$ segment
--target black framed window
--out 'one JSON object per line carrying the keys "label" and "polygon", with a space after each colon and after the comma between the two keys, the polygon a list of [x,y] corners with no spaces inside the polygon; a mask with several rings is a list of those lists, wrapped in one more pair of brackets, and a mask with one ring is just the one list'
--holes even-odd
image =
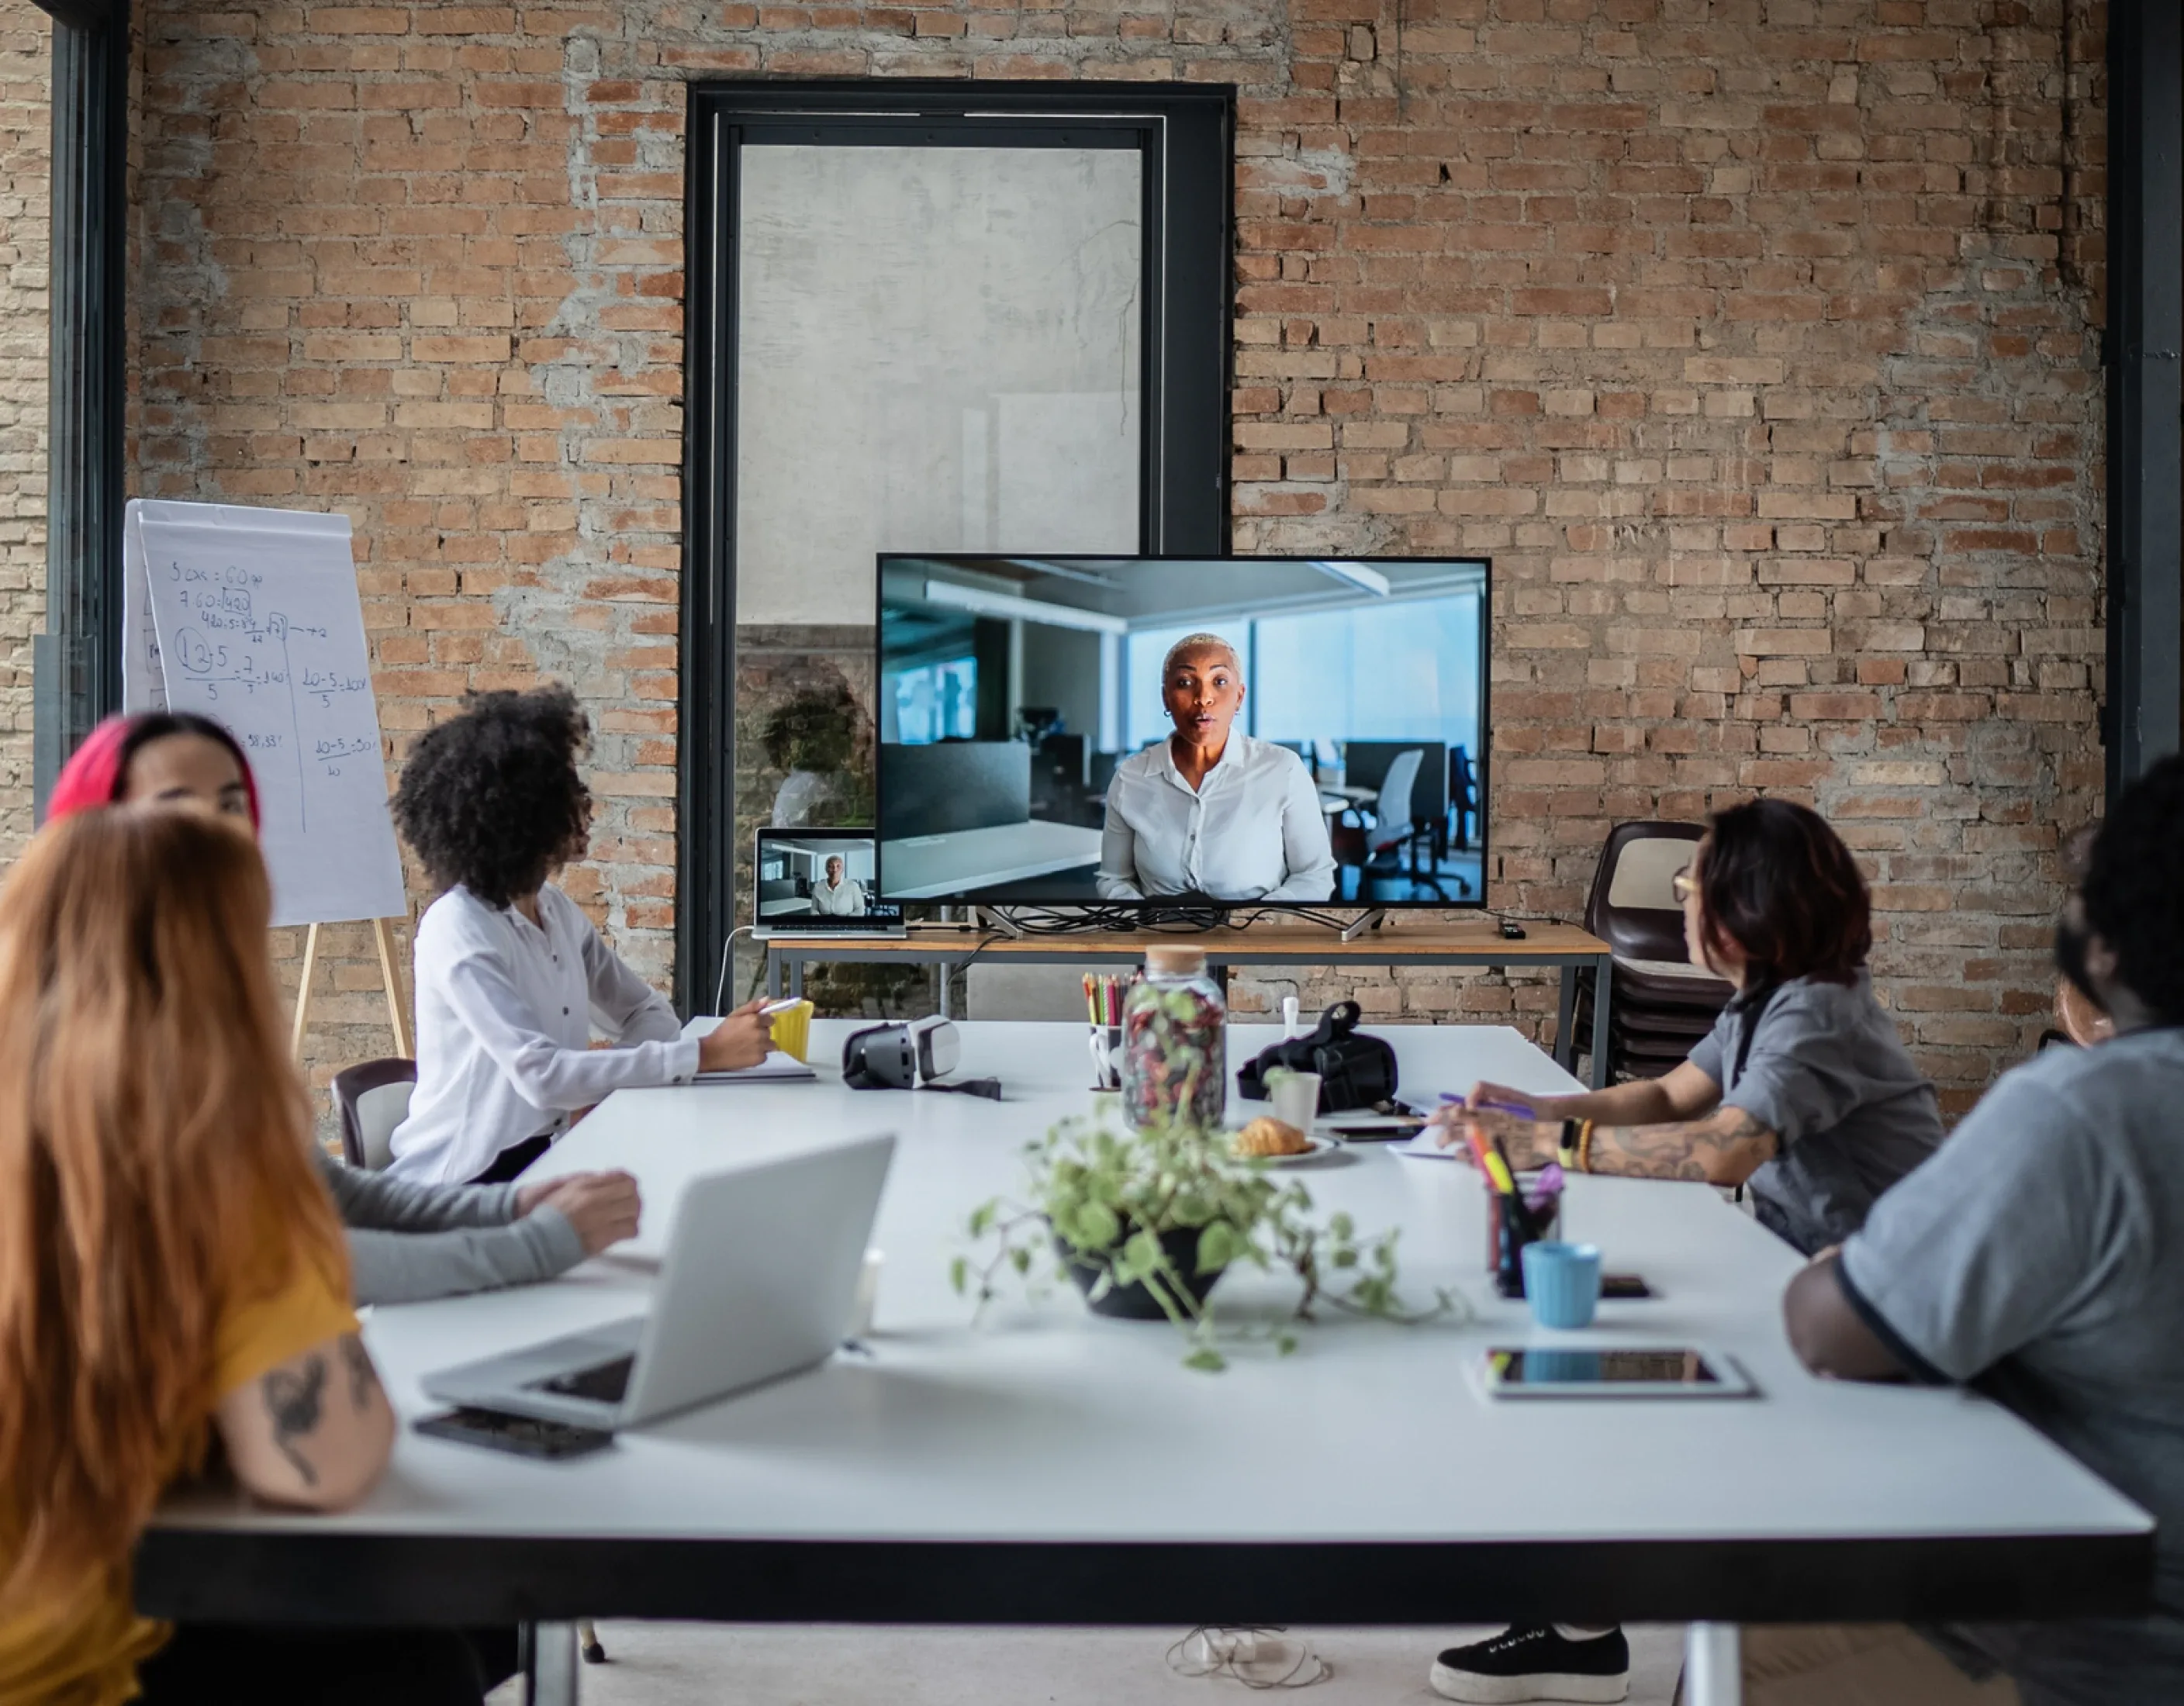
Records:
{"label": "black framed window", "polygon": [[694,84],[689,105],[684,571],[682,628],[677,997],[689,1011],[712,1001],[731,932],[748,917],[753,833],[767,822],[844,826],[870,821],[874,636],[869,577],[879,549],[1226,554],[1234,91],[1225,87],[892,81]]}

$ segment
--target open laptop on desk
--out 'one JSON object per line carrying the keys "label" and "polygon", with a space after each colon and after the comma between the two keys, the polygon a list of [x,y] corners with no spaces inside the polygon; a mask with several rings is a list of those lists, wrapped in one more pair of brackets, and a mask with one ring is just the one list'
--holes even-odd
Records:
{"label": "open laptop on desk", "polygon": [[886,1135],[692,1179],[682,1196],[648,1313],[426,1376],[425,1391],[446,1402],[608,1430],[640,1424],[822,1362],[841,1341],[851,1321],[857,1283],[895,1139]]}
{"label": "open laptop on desk", "polygon": [[753,938],[759,941],[800,936],[902,936],[905,928],[901,906],[880,901],[877,841],[872,829],[766,827],[757,829],[755,850],[755,886]]}

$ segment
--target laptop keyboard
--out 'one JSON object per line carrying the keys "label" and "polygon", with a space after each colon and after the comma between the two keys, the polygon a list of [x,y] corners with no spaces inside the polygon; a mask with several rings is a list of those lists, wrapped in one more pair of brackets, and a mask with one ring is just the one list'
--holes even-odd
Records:
{"label": "laptop keyboard", "polygon": [[536,1390],[610,1403],[619,1403],[624,1398],[634,1362],[634,1353],[533,1384]]}

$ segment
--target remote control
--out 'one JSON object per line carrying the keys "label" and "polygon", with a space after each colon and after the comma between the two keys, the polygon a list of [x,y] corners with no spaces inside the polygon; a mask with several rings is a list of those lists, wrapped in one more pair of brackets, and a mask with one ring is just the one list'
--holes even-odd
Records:
{"label": "remote control", "polygon": [[1503,939],[1514,940],[1525,939],[1526,932],[1522,925],[1513,920],[1504,919],[1500,922],[1500,930]]}

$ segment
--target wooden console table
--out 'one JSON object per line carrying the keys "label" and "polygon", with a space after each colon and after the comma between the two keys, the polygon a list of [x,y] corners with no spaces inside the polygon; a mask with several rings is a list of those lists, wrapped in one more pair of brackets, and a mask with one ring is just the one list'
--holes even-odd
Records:
{"label": "wooden console table", "polygon": [[[1595,973],[1590,1081],[1594,1088],[1605,1087],[1613,955],[1608,945],[1573,925],[1528,923],[1524,939],[1505,939],[1493,924],[1412,926],[1396,922],[1346,942],[1326,928],[1286,925],[1195,932],[1118,930],[1009,937],[966,924],[919,924],[896,939],[865,936],[775,939],[766,943],[768,995],[801,995],[805,966],[816,962],[961,966],[975,958],[996,963],[1083,965],[1139,959],[1150,946],[1201,947],[1215,969],[1245,965],[1554,967],[1562,970],[1555,1058],[1568,1071],[1572,1064],[1577,968],[1591,967]],[[942,1012],[946,1012],[947,980],[942,978]]]}

